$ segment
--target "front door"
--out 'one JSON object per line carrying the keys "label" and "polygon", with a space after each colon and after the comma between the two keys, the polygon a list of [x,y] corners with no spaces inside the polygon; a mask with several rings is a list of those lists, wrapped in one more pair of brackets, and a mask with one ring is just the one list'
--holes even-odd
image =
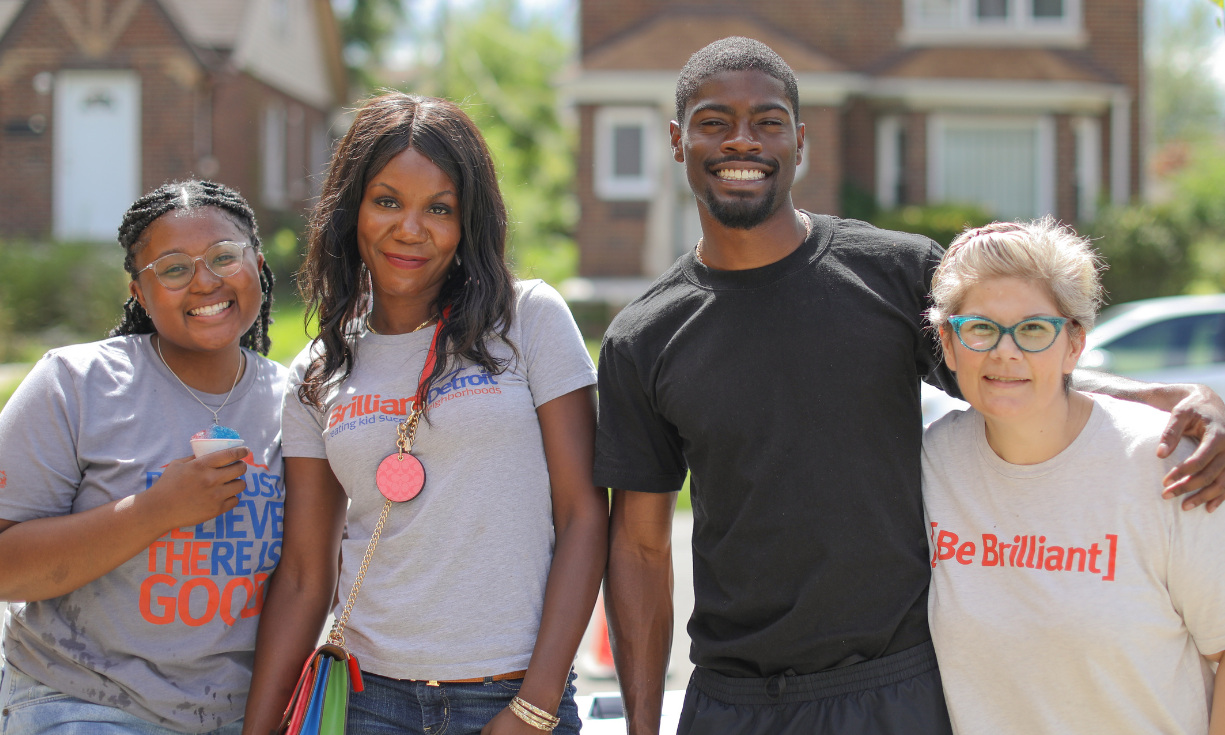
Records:
{"label": "front door", "polygon": [[53,189],[53,219],[55,236],[61,240],[90,240],[113,241],[125,211],[140,194],[141,145],[140,120],[140,78],[135,72],[118,70],[94,71],[75,70],[58,72],[55,85],[53,128],[54,144]]}

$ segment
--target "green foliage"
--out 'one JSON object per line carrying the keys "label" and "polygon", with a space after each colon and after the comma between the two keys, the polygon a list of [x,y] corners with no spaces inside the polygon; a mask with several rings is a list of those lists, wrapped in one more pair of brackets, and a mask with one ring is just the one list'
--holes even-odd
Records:
{"label": "green foliage", "polygon": [[122,267],[122,251],[117,247],[86,243],[36,243],[21,241],[0,241],[0,362],[24,362],[37,359],[47,348],[103,338],[121,317],[129,279]]}
{"label": "green foliage", "polygon": [[407,85],[408,91],[456,100],[481,128],[493,154],[511,218],[509,257],[516,271],[523,277],[540,277],[554,284],[574,274],[577,263],[577,249],[571,235],[579,214],[573,193],[575,140],[573,131],[562,125],[553,80],[570,57],[571,47],[552,19],[525,13],[516,0],[477,0],[470,5],[444,11],[433,28],[419,29],[419,46],[439,50],[441,59]]}
{"label": "green foliage", "polygon": [[1112,304],[1136,299],[1191,293],[1213,293],[1225,290],[1225,149],[1218,144],[1204,143],[1192,148],[1188,166],[1168,178],[1169,196],[1164,202],[1103,210],[1094,222],[1082,228],[1082,233],[1094,239],[1095,245],[1105,258],[1109,268],[1102,278]]}
{"label": "green foliage", "polygon": [[880,212],[876,197],[873,193],[850,182],[843,182],[841,196],[841,214],[843,218],[871,222]]}
{"label": "green foliage", "polygon": [[272,344],[268,356],[272,360],[288,366],[317,333],[314,323],[308,330],[304,322],[305,306],[298,300],[291,298],[280,298],[274,303],[273,322],[269,332]]}
{"label": "green foliage", "polygon": [[880,210],[873,194],[849,182],[843,185],[841,203],[843,217],[865,221],[884,229],[924,235],[947,247],[955,237],[968,227],[978,227],[994,220],[985,211],[973,205],[941,204],[922,206],[907,206],[892,210]]}
{"label": "green foliage", "polygon": [[297,295],[295,276],[302,262],[304,243],[300,241],[298,233],[290,227],[281,227],[272,236],[265,239],[262,244],[262,251],[268,264],[273,271],[276,283],[275,294],[277,300],[282,301],[287,299],[296,301]]}
{"label": "green foliage", "polygon": [[884,229],[901,231],[924,235],[947,247],[957,235],[967,228],[981,226],[994,220],[981,209],[970,205],[940,204],[925,206],[908,206],[895,210],[880,212],[870,219],[871,223]]}
{"label": "green foliage", "polygon": [[[1172,141],[1201,141],[1218,135],[1224,121],[1225,98],[1209,72],[1210,61],[1219,31],[1208,18],[1215,14],[1209,5],[1198,3],[1186,8],[1186,13],[1176,14],[1167,4],[1159,3],[1154,6],[1155,15],[1147,39],[1146,63],[1147,79],[1145,90],[1149,100],[1154,144],[1159,148]],[[1224,0],[1210,0],[1218,5]]]}
{"label": "green foliage", "polygon": [[1185,212],[1168,205],[1109,208],[1101,212],[1095,222],[1084,228],[1083,234],[1094,239],[1095,245],[1108,264],[1108,269],[1102,276],[1110,304],[1138,299],[1182,293],[1195,274],[1196,265],[1191,253],[1195,230]]}
{"label": "green foliage", "polygon": [[370,72],[371,66],[380,62],[385,54],[388,41],[405,18],[404,4],[399,0],[352,0],[350,11],[340,19],[340,27],[344,42],[344,54],[351,80],[360,86],[370,90],[377,86]]}
{"label": "green foliage", "polygon": [[0,375],[0,409],[2,409],[20,384],[29,371],[27,367],[17,370],[7,371],[2,375]]}

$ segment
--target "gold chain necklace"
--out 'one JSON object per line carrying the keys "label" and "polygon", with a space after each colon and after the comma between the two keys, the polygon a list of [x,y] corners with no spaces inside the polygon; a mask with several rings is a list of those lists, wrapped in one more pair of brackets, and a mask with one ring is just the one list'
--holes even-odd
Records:
{"label": "gold chain necklace", "polygon": [[[806,229],[804,240],[806,241],[811,234],[813,225],[810,217],[805,213],[797,209],[795,213],[800,217],[804,224]],[[700,263],[706,265],[702,257],[702,247],[704,242],[704,238],[700,238],[695,248],[695,255]]]}
{"label": "gold chain necklace", "polygon": [[[385,336],[375,330],[370,323],[370,312],[366,316],[364,321],[366,329],[372,334],[376,335]],[[434,321],[436,317],[432,316],[417,327],[409,332],[407,333],[414,333],[422,329]]]}

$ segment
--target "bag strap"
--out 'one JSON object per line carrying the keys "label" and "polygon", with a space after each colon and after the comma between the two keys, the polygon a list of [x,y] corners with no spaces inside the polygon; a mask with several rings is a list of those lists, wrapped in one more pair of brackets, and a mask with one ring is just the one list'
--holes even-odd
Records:
{"label": "bag strap", "polygon": [[[437,346],[441,329],[451,310],[450,305],[444,309],[436,325],[426,359],[419,377],[419,382],[409,417],[398,426],[397,447],[401,454],[411,451],[412,445],[415,441],[416,430],[426,406],[428,395],[428,379],[434,368],[437,360]],[[386,499],[342,612],[336,619],[327,639],[330,644],[345,648],[344,630],[348,622],[392,505],[392,500]]]}

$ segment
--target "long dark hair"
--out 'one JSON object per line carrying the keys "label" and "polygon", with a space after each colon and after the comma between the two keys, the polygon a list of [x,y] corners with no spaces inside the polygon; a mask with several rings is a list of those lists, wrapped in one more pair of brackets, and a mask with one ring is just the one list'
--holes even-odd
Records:
{"label": "long dark hair", "polygon": [[357,246],[358,213],[368,181],[403,151],[411,147],[439,167],[457,187],[462,228],[457,253],[459,263],[451,269],[434,306],[435,314],[451,309],[439,333],[437,362],[427,381],[427,388],[457,363],[466,359],[492,373],[503,372],[509,360],[495,357],[486,346],[486,339],[495,335],[506,342],[514,310],[514,279],[504,259],[508,219],[489,151],[476,125],[455,104],[442,99],[392,92],[370,99],[362,106],[333,156],[319,202],[311,216],[308,254],[297,279],[308,308],[307,321],[317,316],[320,332],[312,344],[318,353],[306,371],[297,395],[303,402],[322,409],[329,384],[347,379],[353,367],[353,324],[370,309],[370,282]]}
{"label": "long dark hair", "polygon": [[[189,211],[203,207],[218,208],[239,227],[249,239],[254,252],[260,252],[260,242],[255,215],[248,203],[236,190],[210,181],[188,180],[163,185],[136,200],[126,212],[119,229],[119,243],[125,250],[124,268],[135,280],[136,276],[135,259],[144,232],[153,222],[165,214],[174,210]],[[262,300],[259,316],[240,340],[240,345],[266,355],[271,345],[268,329],[272,322],[271,313],[274,279],[271,269],[265,261],[260,273]],[[110,336],[120,336],[155,333],[156,329],[150,317],[133,295],[125,303],[122,321],[110,331]]]}

